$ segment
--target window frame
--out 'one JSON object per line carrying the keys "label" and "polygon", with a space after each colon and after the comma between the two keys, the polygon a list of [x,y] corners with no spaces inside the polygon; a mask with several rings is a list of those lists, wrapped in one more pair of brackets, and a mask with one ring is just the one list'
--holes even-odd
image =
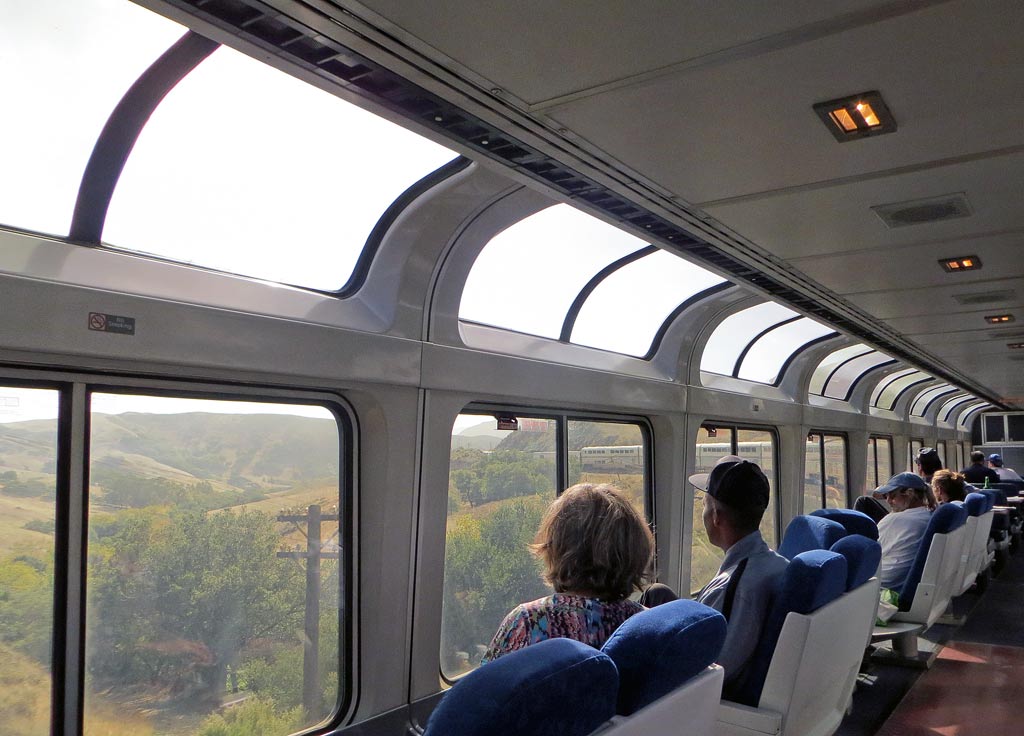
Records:
{"label": "window frame", "polygon": [[54,576],[50,731],[80,734],[84,717],[86,661],[84,655],[89,624],[87,617],[89,483],[91,394],[102,393],[192,399],[322,406],[334,417],[338,436],[338,488],[339,538],[349,540],[339,561],[338,696],[325,719],[286,736],[336,729],[351,720],[357,701],[360,659],[357,650],[358,550],[357,525],[359,461],[356,411],[342,394],[320,389],[234,384],[205,379],[189,380],[157,376],[145,378],[124,374],[100,374],[79,370],[1,368],[0,384],[11,387],[58,390],[56,487],[57,491],[54,545]]}
{"label": "window frame", "polygon": [[[891,471],[893,467],[893,439],[891,435],[871,434],[867,443],[873,447],[874,466],[873,473],[876,482],[873,487],[877,487],[888,478],[882,479],[879,477],[878,448],[878,440],[887,440],[889,444],[889,466]],[[873,490],[869,487],[868,491]]]}
{"label": "window frame", "polygon": [[[850,484],[850,457],[849,438],[847,433],[830,430],[823,430],[809,429],[807,435],[808,441],[804,444],[805,449],[804,468],[806,473],[807,464],[806,449],[810,436],[814,435],[818,437],[819,459],[820,497],[821,505],[817,508],[822,509],[827,508],[826,489],[825,454],[825,437],[840,438],[843,443],[843,449],[845,496],[845,507],[849,508],[851,495]],[[803,506],[803,502],[806,498],[806,475],[802,486],[803,492],[801,496],[801,507],[804,513],[809,513]]]}

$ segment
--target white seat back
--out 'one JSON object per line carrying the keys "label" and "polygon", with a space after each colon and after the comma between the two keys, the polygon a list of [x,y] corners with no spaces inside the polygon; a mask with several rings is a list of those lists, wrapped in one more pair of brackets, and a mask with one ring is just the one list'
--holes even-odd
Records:
{"label": "white seat back", "polygon": [[688,736],[712,736],[715,731],[715,724],[725,671],[718,665],[713,665],[678,688],[628,717],[616,716],[610,726],[599,730],[600,736],[650,736],[654,734],[684,734]]}
{"label": "white seat back", "polygon": [[788,614],[775,650],[758,706],[754,708],[723,701],[719,710],[717,736],[747,736],[760,733],[787,736],[827,736],[837,730],[850,704],[865,645],[873,626],[879,592],[879,580],[873,579],[810,614]]}
{"label": "white seat back", "polygon": [[951,532],[944,534],[935,534],[932,539],[927,559],[909,611],[897,613],[891,620],[925,624],[928,628],[944,613],[953,595],[958,593],[957,587],[960,581],[961,554],[966,540],[967,527],[966,523]]}

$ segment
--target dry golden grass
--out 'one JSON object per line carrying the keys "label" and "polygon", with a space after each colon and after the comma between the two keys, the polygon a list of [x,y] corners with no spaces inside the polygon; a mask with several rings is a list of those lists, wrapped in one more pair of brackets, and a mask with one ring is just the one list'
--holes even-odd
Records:
{"label": "dry golden grass", "polygon": [[13,497],[0,494],[0,557],[16,548],[40,551],[53,547],[53,535],[24,529],[24,524],[32,520],[45,521],[54,521],[54,501],[45,501],[35,498],[25,498]]}

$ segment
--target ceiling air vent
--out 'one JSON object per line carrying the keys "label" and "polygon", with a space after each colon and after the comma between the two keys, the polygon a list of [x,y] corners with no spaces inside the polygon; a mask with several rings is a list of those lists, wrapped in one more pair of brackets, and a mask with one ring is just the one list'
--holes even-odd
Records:
{"label": "ceiling air vent", "polygon": [[959,294],[954,294],[950,296],[961,305],[976,305],[1003,302],[1012,299],[1015,293],[1011,288],[1006,290],[986,291],[982,292]]}
{"label": "ceiling air vent", "polygon": [[941,221],[971,216],[973,212],[963,192],[959,192],[930,198],[875,206],[871,208],[889,228],[893,228]]}

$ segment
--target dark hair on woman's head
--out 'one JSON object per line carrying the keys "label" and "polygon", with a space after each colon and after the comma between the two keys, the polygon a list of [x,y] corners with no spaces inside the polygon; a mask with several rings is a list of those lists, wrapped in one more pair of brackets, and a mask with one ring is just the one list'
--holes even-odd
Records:
{"label": "dark hair on woman's head", "polygon": [[937,494],[941,491],[946,501],[961,501],[965,500],[965,476],[959,473],[947,469],[943,469],[936,472],[932,478],[932,486]]}
{"label": "dark hair on woman's head", "polygon": [[557,592],[570,592],[609,601],[622,600],[643,585],[653,558],[654,543],[653,536],[645,521],[619,489],[607,484],[597,485],[582,483],[568,489],[550,505],[543,518],[531,549],[543,562],[546,569],[545,578]]}

